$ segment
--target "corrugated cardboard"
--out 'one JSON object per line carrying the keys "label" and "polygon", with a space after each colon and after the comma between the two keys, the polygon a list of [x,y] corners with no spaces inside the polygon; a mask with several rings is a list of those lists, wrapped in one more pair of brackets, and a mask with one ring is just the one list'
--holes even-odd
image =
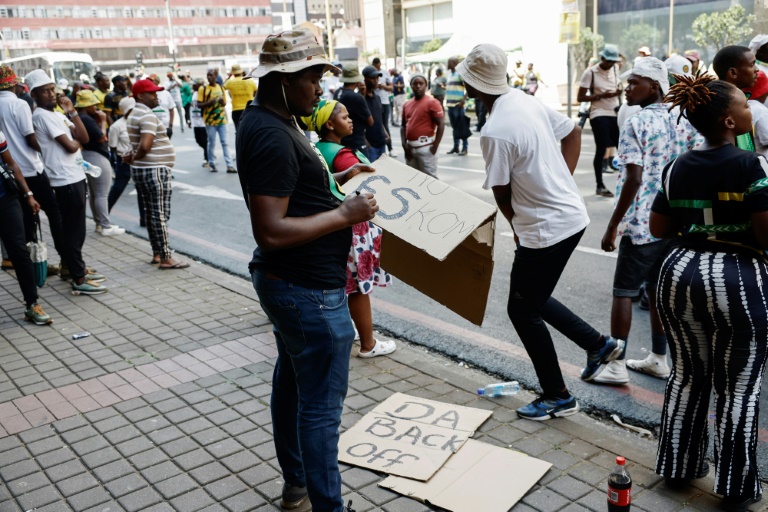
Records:
{"label": "corrugated cardboard", "polygon": [[492,274],[496,207],[388,157],[382,156],[372,164],[377,172],[359,174],[344,185],[346,192],[357,190],[374,194],[380,209],[373,221],[385,231],[381,260],[382,268],[477,325],[481,325],[485,312]]}
{"label": "corrugated cardboard", "polygon": [[379,485],[409,497],[455,512],[505,512],[512,508],[525,494],[548,470],[552,464],[523,454],[470,439],[445,464],[439,471],[426,482],[391,476],[382,481]]}
{"label": "corrugated cardboard", "polygon": [[384,401],[341,436],[339,444],[339,461],[382,472],[420,480],[428,480],[474,433],[475,429],[490,416],[493,412],[429,400],[398,393]]}

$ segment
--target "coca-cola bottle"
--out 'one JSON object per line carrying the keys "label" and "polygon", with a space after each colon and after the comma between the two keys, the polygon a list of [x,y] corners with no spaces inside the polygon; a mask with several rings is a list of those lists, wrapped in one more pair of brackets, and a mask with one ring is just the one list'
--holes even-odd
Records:
{"label": "coca-cola bottle", "polygon": [[631,477],[625,467],[626,461],[624,457],[616,456],[616,467],[610,475],[608,483],[607,500],[609,512],[625,512],[630,510],[631,504],[631,492],[632,482]]}

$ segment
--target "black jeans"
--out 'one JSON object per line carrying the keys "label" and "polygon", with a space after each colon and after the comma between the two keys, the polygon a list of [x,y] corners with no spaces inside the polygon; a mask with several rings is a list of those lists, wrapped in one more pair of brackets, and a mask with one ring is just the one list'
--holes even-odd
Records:
{"label": "black jeans", "polygon": [[26,242],[24,233],[25,229],[22,210],[20,202],[15,195],[8,195],[0,200],[0,239],[4,245],[14,268],[26,305],[29,306],[37,302],[38,298],[33,264],[26,249]]}
{"label": "black jeans", "polygon": [[232,113],[232,118],[235,129],[236,132],[241,118],[241,117],[244,111],[245,110],[233,110]]}
{"label": "black jeans", "polygon": [[110,212],[125,189],[130,181],[131,175],[130,166],[122,161],[120,156],[115,155],[113,162],[116,177],[112,184],[108,197],[108,210]]}
{"label": "black jeans", "polygon": [[208,162],[208,141],[207,132],[205,127],[195,127],[193,129],[196,143],[203,149],[204,153],[204,161]]}
{"label": "black jeans", "polygon": [[518,247],[512,267],[508,305],[508,313],[517,333],[530,356],[545,396],[553,396],[565,388],[565,385],[552,339],[545,322],[549,324],[585,350],[590,351],[602,348],[604,341],[600,333],[551,296],[564,269],[572,253],[584,233],[583,230],[552,246],[539,249]]}
{"label": "black jeans", "polygon": [[[51,233],[54,243],[54,247],[61,258],[66,250],[65,248],[61,212],[46,172],[43,172],[34,177],[27,177],[25,179],[29,188],[33,193],[36,201],[40,204],[42,210],[46,215],[48,219]],[[26,242],[35,241],[36,235],[35,220],[31,210],[24,200],[21,205],[24,215],[24,231]]]}
{"label": "black jeans", "polygon": [[190,112],[192,104],[190,103],[187,104],[183,106],[184,114],[184,118],[186,121],[187,125],[191,127],[191,121]]}
{"label": "black jeans", "polygon": [[82,249],[86,236],[86,179],[76,183],[59,187],[52,187],[60,208],[63,226],[64,244],[64,251],[62,258],[69,269],[72,277],[76,280],[85,276],[86,268],[82,256]]}
{"label": "black jeans", "polygon": [[593,164],[596,181],[596,186],[600,188],[604,187],[603,178],[602,166],[605,155],[606,149],[610,147],[617,147],[619,138],[619,129],[616,116],[601,116],[590,119],[590,121],[596,146],[595,155],[593,159]]}
{"label": "black jeans", "polygon": [[388,136],[387,147],[391,153],[392,150],[392,138],[390,132],[390,124],[392,109],[391,103],[381,104],[382,121],[384,128]]}

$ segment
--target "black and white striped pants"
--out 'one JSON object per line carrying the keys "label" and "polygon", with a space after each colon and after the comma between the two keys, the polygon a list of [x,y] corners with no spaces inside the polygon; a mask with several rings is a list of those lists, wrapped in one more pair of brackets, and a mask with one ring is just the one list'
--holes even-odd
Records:
{"label": "black and white striped pants", "polygon": [[149,168],[143,168],[131,167],[132,178],[143,200],[144,216],[147,226],[148,234],[154,255],[159,255],[162,260],[170,259],[172,254],[169,246],[167,228],[167,222],[170,218],[171,206],[171,168],[164,166]]}
{"label": "black and white striped pants", "polygon": [[715,493],[727,496],[759,496],[762,491],[759,479],[756,454],[759,395],[768,352],[768,266],[765,262],[745,255],[703,252],[677,248],[672,250],[663,263],[657,291],[657,305],[669,342],[673,368],[666,387],[656,471],[661,476],[675,478],[694,478],[698,476],[705,458],[709,437],[708,417],[710,394],[714,389],[715,409]]}

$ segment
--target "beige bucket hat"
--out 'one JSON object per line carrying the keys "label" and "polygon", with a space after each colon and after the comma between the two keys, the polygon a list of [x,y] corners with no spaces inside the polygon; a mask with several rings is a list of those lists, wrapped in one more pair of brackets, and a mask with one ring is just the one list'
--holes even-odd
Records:
{"label": "beige bucket hat", "polygon": [[260,78],[271,72],[293,73],[317,65],[325,65],[325,71],[337,68],[327,59],[324,49],[317,41],[312,32],[306,29],[297,29],[270,36],[264,41],[259,58],[259,65],[248,74],[246,78]]}

